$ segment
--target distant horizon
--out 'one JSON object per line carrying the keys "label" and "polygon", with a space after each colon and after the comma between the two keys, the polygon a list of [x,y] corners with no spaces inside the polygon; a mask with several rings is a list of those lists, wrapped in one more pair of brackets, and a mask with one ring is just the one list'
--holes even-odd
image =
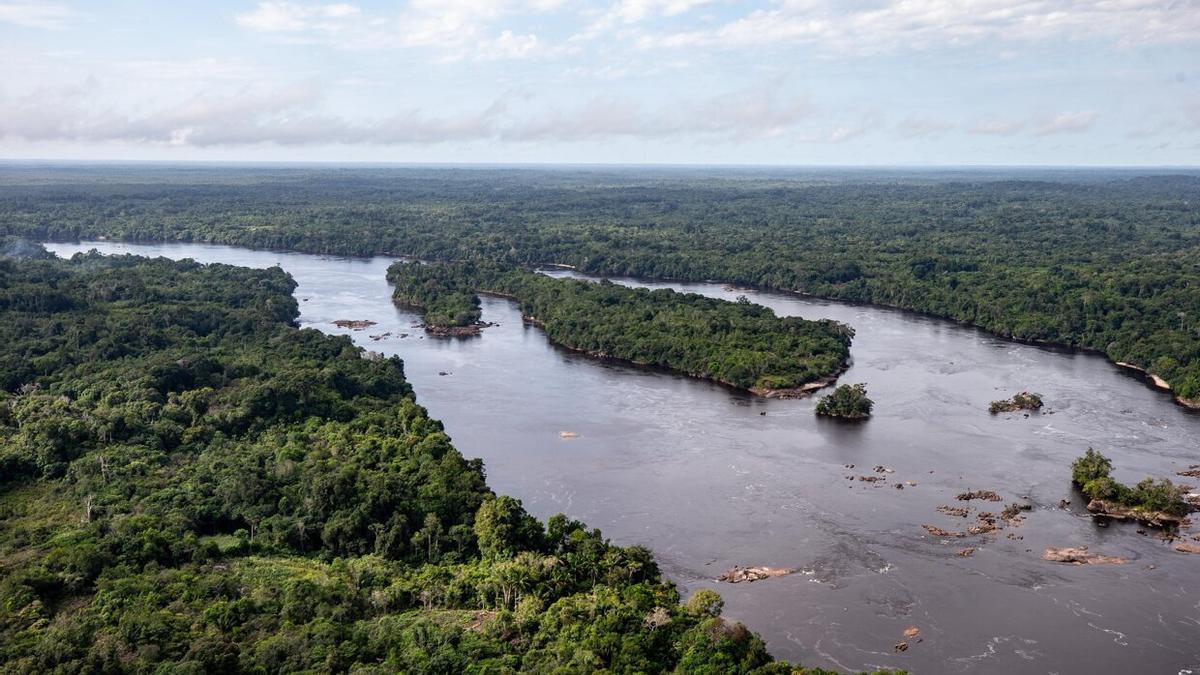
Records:
{"label": "distant horizon", "polygon": [[561,168],[700,169],[891,170],[992,170],[1001,169],[1024,170],[1125,170],[1132,171],[1149,170],[1200,171],[1200,164],[944,164],[759,164],[730,162],[724,163],[648,163],[547,161],[543,162],[445,162],[345,160],[258,160],[164,159],[10,158],[0,157],[0,165],[57,165],[105,166],[112,165],[185,166],[300,167],[395,168]]}
{"label": "distant horizon", "polygon": [[1088,2],[1084,0],[876,0],[848,3],[829,0],[598,0],[223,0],[195,3],[0,0],[0,157],[61,160],[439,164],[753,166],[1191,167],[1200,163],[1200,13],[1193,2]]}

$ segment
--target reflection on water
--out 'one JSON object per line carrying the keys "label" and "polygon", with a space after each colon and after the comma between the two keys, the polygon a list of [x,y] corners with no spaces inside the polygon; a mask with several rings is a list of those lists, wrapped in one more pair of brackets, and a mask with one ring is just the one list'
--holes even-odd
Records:
{"label": "reflection on water", "polygon": [[[451,341],[423,337],[417,316],[392,304],[384,275],[387,259],[360,260],[199,245],[130,245],[106,243],[48,245],[62,256],[87,248],[262,267],[279,264],[297,279],[302,325],[351,336],[368,349],[401,356],[420,400],[445,426],[464,455],[484,457],[493,488],[517,496],[541,518],[562,511],[600,528],[620,543],[651,546],[667,574],[687,590],[718,586],[710,580],[733,564],[796,567],[798,574],[749,584],[721,585],[727,616],[745,621],[766,638],[776,656],[847,670],[887,667],[927,672],[1172,672],[1200,666],[1200,556],[1187,556],[1131,527],[1096,528],[1069,487],[1069,462],[1090,445],[1113,457],[1119,480],[1168,475],[1200,459],[1200,416],[1173,405],[1167,396],[1097,356],[1017,344],[949,323],[895,311],[705,284],[621,282],[679,289],[730,299],[742,294],[783,314],[841,320],[856,328],[852,365],[842,382],[867,382],[877,413],[866,424],[850,425],[817,419],[810,400],[762,400],[702,381],[592,359],[552,347],[505,299],[483,298],[483,319],[497,323],[478,338]],[[945,544],[922,529],[924,523],[955,531],[974,522],[936,512],[966,489],[995,489],[1006,501],[968,504],[994,513],[1021,496],[1036,505],[1021,526]],[[1131,559],[1121,567],[1057,566],[1038,559],[1045,546],[1082,546]],[[1026,389],[1043,393],[1048,414],[989,416],[987,402]],[[920,627],[922,640],[900,654],[892,649],[908,626]],[[336,319],[371,319],[378,324],[357,333],[332,326]],[[954,555],[965,546],[978,547],[970,558]],[[864,475],[882,475],[886,482],[859,481]],[[1075,499],[1069,511],[1057,508],[1063,498]]]}

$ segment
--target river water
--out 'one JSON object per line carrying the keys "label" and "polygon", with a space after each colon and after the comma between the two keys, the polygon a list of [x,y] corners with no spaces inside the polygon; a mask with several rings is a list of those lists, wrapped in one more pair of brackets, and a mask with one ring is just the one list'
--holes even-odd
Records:
{"label": "river water", "polygon": [[[877,413],[864,423],[850,425],[813,416],[814,400],[763,400],[699,380],[592,359],[551,346],[539,330],[523,324],[514,302],[483,297],[483,319],[498,323],[479,337],[447,340],[423,337],[418,315],[393,305],[384,275],[390,260],[340,258],[205,245],[96,243],[47,245],[61,256],[87,249],[261,267],[280,265],[297,279],[302,325],[351,336],[365,348],[402,357],[420,402],[441,420],[464,455],[483,457],[493,489],[518,497],[539,518],[562,512],[600,528],[619,544],[644,544],[654,551],[665,573],[686,591],[713,586],[726,598],[726,617],[743,621],[766,639],[773,654],[809,665],[852,670],[887,667],[926,673],[1181,673],[1200,668],[1200,555],[1183,554],[1134,525],[1096,526],[1070,487],[1070,461],[1092,445],[1112,458],[1122,481],[1166,475],[1200,461],[1200,415],[1172,404],[1169,396],[1099,356],[1015,343],[951,323],[898,311],[706,284],[615,281],[653,287],[669,287],[732,300],[741,294],[782,314],[835,319],[854,326],[853,364],[841,382],[867,382]],[[976,521],[938,513],[939,504],[996,512],[1023,495],[1035,506],[1022,523],[989,535],[947,540],[927,534],[923,524],[960,532]],[[1070,566],[1040,560],[1046,546],[1089,546],[1091,551],[1130,559],[1120,566]],[[1046,413],[990,416],[988,402],[1027,389],[1044,394]],[[734,564],[796,568],[794,575],[731,586],[712,579]],[[1005,502],[955,501],[967,489],[995,490]],[[336,319],[370,319],[378,324],[360,332],[338,329]],[[894,648],[911,625],[921,630],[902,653]],[[969,558],[955,553],[968,545],[977,549]],[[857,476],[882,476],[876,484]]]}

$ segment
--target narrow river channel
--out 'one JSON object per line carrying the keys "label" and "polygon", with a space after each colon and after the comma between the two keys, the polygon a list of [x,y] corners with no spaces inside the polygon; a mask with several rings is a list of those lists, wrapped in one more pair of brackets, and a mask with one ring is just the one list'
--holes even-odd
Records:
{"label": "narrow river channel", "polygon": [[[194,244],[95,243],[46,245],[62,257],[85,249],[260,267],[279,265],[297,279],[302,325],[350,336],[364,348],[402,357],[420,402],[441,420],[464,455],[483,457],[493,489],[519,497],[540,518],[562,511],[599,528],[618,543],[650,546],[667,575],[687,591],[713,586],[726,598],[726,617],[743,621],[766,638],[773,654],[809,665],[853,670],[886,667],[925,673],[1177,673],[1200,669],[1200,555],[1186,555],[1134,525],[1096,526],[1070,487],[1070,462],[1091,445],[1111,457],[1121,481],[1168,476],[1200,460],[1200,417],[1099,356],[1015,343],[952,323],[901,312],[707,284],[617,282],[689,291],[732,300],[741,294],[782,314],[835,319],[854,326],[853,365],[840,381],[867,383],[877,413],[866,423],[850,425],[815,418],[812,400],[764,400],[694,379],[592,359],[553,347],[539,330],[523,324],[514,302],[484,297],[483,318],[498,324],[476,338],[448,340],[423,337],[418,315],[393,305],[384,275],[389,259],[351,259]],[[1034,504],[1022,522],[993,534],[952,540],[929,535],[922,525],[965,531],[980,510],[996,513],[1022,496]],[[1073,566],[1044,562],[1045,547],[1081,546],[1130,560],[1119,566]],[[1025,389],[1044,394],[1046,413],[990,416],[987,403]],[[794,575],[731,586],[712,580],[734,564],[796,568]],[[954,496],[969,489],[997,491],[1004,502],[957,502]],[[368,319],[378,324],[357,332],[334,327],[336,319]],[[973,508],[967,519],[937,512],[938,505]],[[902,653],[894,648],[910,625],[921,630]]]}

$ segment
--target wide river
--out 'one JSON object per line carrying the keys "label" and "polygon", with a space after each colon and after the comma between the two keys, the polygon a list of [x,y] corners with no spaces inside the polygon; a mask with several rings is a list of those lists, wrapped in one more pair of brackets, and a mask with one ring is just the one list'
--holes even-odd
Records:
{"label": "wide river", "polygon": [[[665,573],[687,591],[713,586],[726,599],[726,614],[764,635],[774,655],[812,665],[853,670],[887,667],[926,673],[1186,673],[1200,668],[1200,555],[1187,555],[1133,525],[1096,526],[1070,486],[1070,462],[1090,445],[1112,457],[1121,481],[1167,476],[1200,460],[1200,415],[1181,408],[1138,376],[1097,356],[1015,343],[955,324],[902,312],[708,284],[621,282],[733,299],[740,294],[781,314],[840,320],[854,326],[853,365],[841,381],[867,383],[877,411],[866,423],[848,425],[814,417],[812,400],[763,400],[699,380],[587,358],[550,345],[540,330],[524,325],[514,302],[484,297],[483,319],[498,323],[476,339],[423,338],[418,315],[393,305],[384,275],[389,259],[350,259],[205,245],[48,244],[60,256],[88,249],[260,267],[279,265],[297,279],[302,325],[348,335],[367,349],[402,356],[420,402],[442,421],[462,453],[484,458],[492,488],[518,497],[540,518],[562,511],[601,529],[619,544],[644,544],[654,551]],[[977,510],[996,512],[1025,495],[1034,506],[1022,524],[988,535],[949,540],[927,534],[924,523],[959,532],[974,523]],[[1127,565],[1073,566],[1041,560],[1045,547],[1088,546],[1092,552],[1126,557]],[[1023,390],[1042,392],[1047,413],[988,415],[988,402]],[[734,564],[795,568],[792,576],[731,585],[712,580]],[[1005,502],[955,501],[967,489],[997,490]],[[370,319],[378,324],[360,332],[337,329],[336,319]],[[939,504],[974,509],[967,519],[937,512]],[[913,625],[921,631],[903,652],[894,648]]]}

